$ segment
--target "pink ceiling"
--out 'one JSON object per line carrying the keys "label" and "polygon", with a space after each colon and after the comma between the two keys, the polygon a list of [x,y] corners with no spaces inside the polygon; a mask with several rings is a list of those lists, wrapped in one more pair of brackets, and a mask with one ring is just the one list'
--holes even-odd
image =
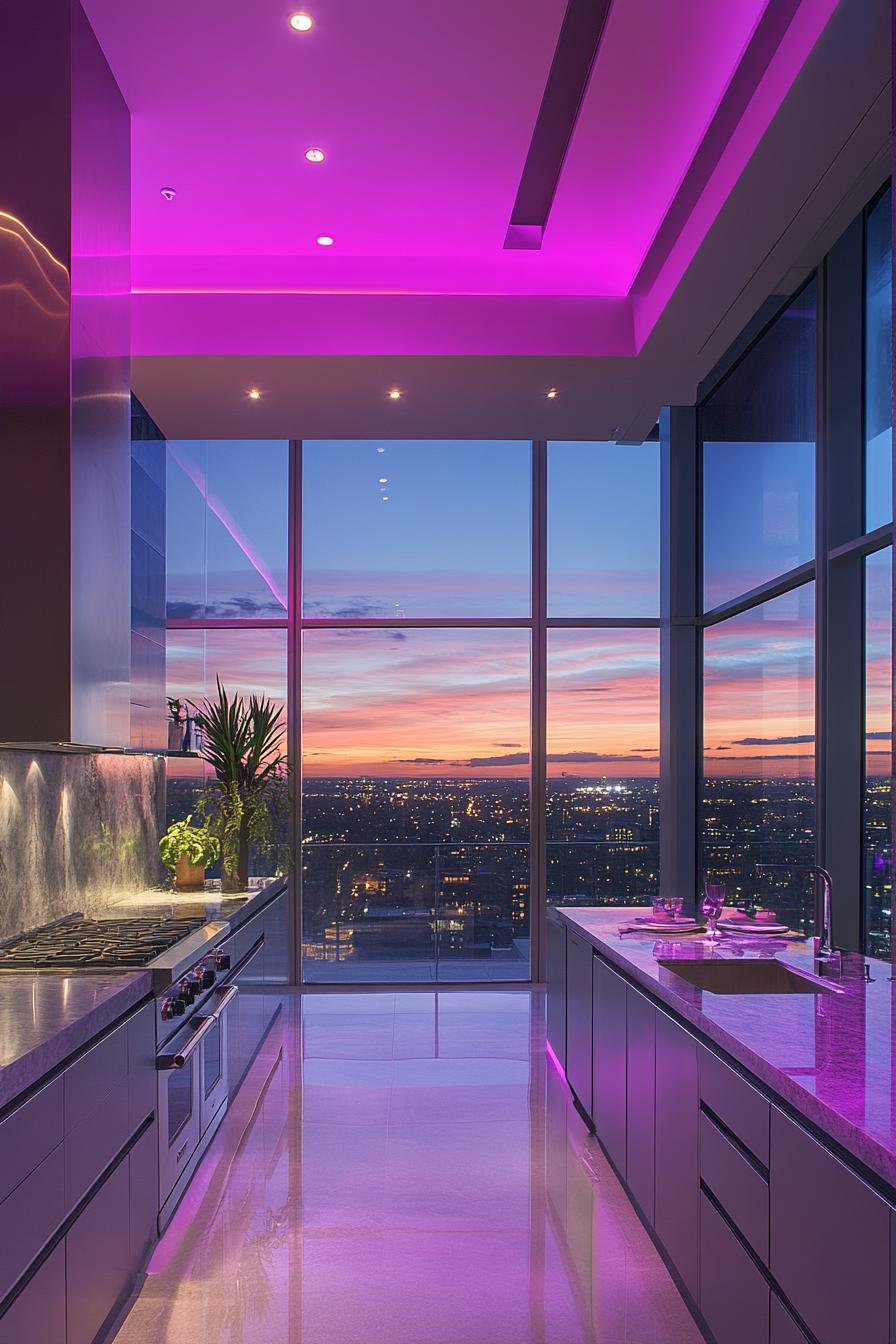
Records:
{"label": "pink ceiling", "polygon": [[[540,251],[511,252],[502,247],[566,6],[564,0],[491,0],[467,8],[417,0],[301,0],[316,22],[307,36],[290,31],[290,0],[81,0],[133,114],[133,274],[136,353],[247,353],[279,341],[280,353],[504,353],[633,354],[654,322],[621,310],[765,9],[779,0],[614,0]],[[810,16],[777,90],[781,101],[837,0],[800,0],[796,11]],[[674,265],[679,279],[715,216],[703,218]],[[776,108],[770,106],[737,150],[740,172]],[[323,165],[307,164],[303,151],[314,144],[327,151]],[[294,300],[268,311],[258,298],[273,295]],[[321,232],[337,240],[328,250],[314,243]],[[245,297],[245,305],[216,303],[221,295]],[[574,297],[593,300],[593,308],[568,306]],[[664,299],[678,280],[666,270]],[[499,312],[499,296],[513,296],[513,305]],[[169,185],[178,193],[171,203],[159,195]],[[438,297],[456,305],[441,312]]]}

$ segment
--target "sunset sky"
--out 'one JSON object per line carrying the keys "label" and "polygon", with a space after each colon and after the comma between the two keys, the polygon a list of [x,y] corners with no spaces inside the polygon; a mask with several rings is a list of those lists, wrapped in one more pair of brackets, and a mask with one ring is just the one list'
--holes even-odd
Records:
{"label": "sunset sky", "polygon": [[[305,616],[523,618],[529,614],[529,443],[466,442],[441,444],[306,442],[303,455]],[[311,775],[524,776],[528,770],[530,637],[526,629],[306,629],[304,633],[304,769]],[[283,618],[286,589],[288,449],[286,443],[171,443],[169,459],[169,615]],[[549,460],[549,613],[564,617],[658,615],[659,453],[656,443],[632,449],[600,444],[551,444]],[[707,773],[782,776],[812,773],[814,725],[814,593],[811,585],[706,631],[705,754]],[[550,774],[656,776],[659,741],[658,631],[641,629],[563,630],[549,632],[548,747]],[[212,692],[216,673],[233,690],[286,696],[286,630],[168,631],[169,694],[193,695]],[[791,515],[770,487],[762,507],[744,481],[745,516],[764,508],[752,559],[745,530],[711,523],[707,537],[723,585],[765,579],[767,565],[804,558],[806,520]],[[869,567],[869,770],[889,768],[889,632],[888,580],[877,558]],[[798,452],[781,480],[777,445],[766,466],[787,497],[807,468]]]}

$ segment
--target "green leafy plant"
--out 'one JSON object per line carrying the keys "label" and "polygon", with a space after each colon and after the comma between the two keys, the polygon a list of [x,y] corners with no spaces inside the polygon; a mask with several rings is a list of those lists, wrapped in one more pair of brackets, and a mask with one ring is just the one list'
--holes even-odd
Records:
{"label": "green leafy plant", "polygon": [[172,823],[159,841],[159,848],[162,861],[168,869],[174,870],[179,859],[184,858],[191,864],[206,867],[218,860],[221,848],[219,838],[205,825],[201,827],[192,826],[192,813],[185,820]]}
{"label": "green leafy plant", "polygon": [[265,849],[270,847],[273,827],[271,812],[286,778],[286,764],[280,749],[284,725],[282,708],[277,708],[269,698],[252,696],[248,700],[238,695],[230,697],[217,678],[217,699],[190,706],[202,735],[201,755],[213,769],[215,777],[200,801],[200,807],[221,844],[222,888],[226,891],[244,890],[248,883],[248,854],[250,841]]}

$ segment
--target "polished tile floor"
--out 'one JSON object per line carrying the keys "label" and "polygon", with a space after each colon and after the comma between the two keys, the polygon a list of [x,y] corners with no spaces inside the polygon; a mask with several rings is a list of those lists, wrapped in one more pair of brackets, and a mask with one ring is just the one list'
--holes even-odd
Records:
{"label": "polished tile floor", "polygon": [[588,1137],[545,1050],[541,991],[513,990],[335,993],[285,997],[281,1016],[150,1264],[148,1276],[116,1338],[116,1344],[524,1344],[698,1344],[700,1337],[658,1256],[592,1138]]}

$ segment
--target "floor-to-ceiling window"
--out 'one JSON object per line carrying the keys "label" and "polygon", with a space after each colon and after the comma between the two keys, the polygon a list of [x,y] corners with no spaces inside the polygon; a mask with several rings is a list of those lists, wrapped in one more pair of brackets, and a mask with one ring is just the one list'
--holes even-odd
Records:
{"label": "floor-to-ceiling window", "polygon": [[[871,956],[891,955],[892,866],[892,745],[893,694],[892,673],[893,562],[891,537],[886,536],[883,548],[866,556],[864,561],[865,649],[863,849],[863,926],[866,952]],[[864,532],[871,535],[892,522],[893,487],[892,446],[892,192],[888,188],[865,213],[865,353],[864,376],[865,425],[864,496],[865,503]]]}
{"label": "floor-to-ceiling window", "polygon": [[[816,335],[816,295],[814,281],[793,301],[704,402],[699,412],[702,453],[703,715],[702,868],[705,876],[727,884],[729,901],[760,899],[796,927],[808,928],[814,915],[813,882],[783,867],[815,862],[815,587],[814,578]],[[782,871],[760,878],[754,871],[757,863],[782,864]]]}
{"label": "floor-to-ceiling window", "polygon": [[[167,445],[167,594],[166,679],[168,700],[178,702],[184,728],[172,730],[171,746],[179,738],[188,751],[168,756],[168,820],[190,814],[209,771],[195,753],[196,743],[186,724],[194,706],[215,695],[218,679],[230,694],[267,696],[285,707],[287,698],[289,501],[289,444],[284,441],[170,441]],[[278,815],[271,849],[252,852],[250,872],[259,879],[283,869],[288,859],[288,818]]]}

